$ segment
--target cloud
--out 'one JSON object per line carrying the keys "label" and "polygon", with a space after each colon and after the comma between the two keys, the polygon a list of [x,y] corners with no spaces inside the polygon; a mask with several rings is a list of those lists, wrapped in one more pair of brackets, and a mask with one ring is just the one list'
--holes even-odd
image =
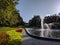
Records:
{"label": "cloud", "polygon": [[51,14],[47,14],[44,16],[51,16]]}

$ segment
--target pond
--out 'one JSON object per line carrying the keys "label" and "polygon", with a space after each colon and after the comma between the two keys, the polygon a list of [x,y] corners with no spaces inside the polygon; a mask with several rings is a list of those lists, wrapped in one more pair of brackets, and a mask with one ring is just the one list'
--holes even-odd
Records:
{"label": "pond", "polygon": [[39,37],[42,37],[55,39],[60,39],[60,29],[45,29],[33,28],[26,28],[27,32],[32,35]]}

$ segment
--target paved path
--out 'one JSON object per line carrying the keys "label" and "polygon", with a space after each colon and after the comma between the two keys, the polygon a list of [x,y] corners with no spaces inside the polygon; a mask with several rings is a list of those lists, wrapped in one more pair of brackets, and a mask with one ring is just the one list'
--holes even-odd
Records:
{"label": "paved path", "polygon": [[28,36],[25,32],[26,31],[21,32],[23,33],[22,44],[23,45],[60,45],[60,42],[59,42],[47,41],[35,39]]}
{"label": "paved path", "polygon": [[22,41],[26,40],[30,38],[26,33],[24,30],[22,33],[23,34]]}

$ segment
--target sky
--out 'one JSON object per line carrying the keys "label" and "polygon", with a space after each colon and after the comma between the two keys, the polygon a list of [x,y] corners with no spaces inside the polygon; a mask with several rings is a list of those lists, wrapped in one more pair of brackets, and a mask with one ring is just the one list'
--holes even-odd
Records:
{"label": "sky", "polygon": [[35,15],[40,15],[38,16],[43,17],[54,14],[58,14],[60,11],[60,0],[19,0],[19,4],[16,6],[17,10],[19,10],[20,15],[23,19],[26,23],[27,22]]}

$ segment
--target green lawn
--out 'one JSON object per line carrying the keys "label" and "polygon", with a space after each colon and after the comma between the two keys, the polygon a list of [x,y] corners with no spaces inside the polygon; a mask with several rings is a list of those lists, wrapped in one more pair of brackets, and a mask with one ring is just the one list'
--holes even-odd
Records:
{"label": "green lawn", "polygon": [[9,41],[10,45],[21,45],[22,37],[22,32],[16,32],[16,28],[4,27],[0,27],[0,32],[5,32],[9,35],[10,39],[10,43]]}
{"label": "green lawn", "polygon": [[16,30],[16,28],[4,27],[0,27],[0,33],[1,31],[4,32],[5,31]]}

